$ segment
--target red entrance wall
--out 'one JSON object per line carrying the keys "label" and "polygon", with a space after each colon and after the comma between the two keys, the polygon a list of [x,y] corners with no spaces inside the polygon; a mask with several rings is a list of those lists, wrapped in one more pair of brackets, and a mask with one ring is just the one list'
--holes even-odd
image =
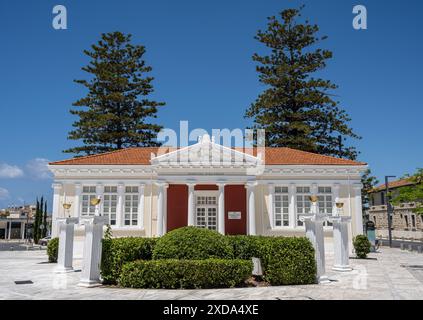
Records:
{"label": "red entrance wall", "polygon": [[181,227],[187,226],[187,222],[188,218],[187,216],[188,210],[188,186],[184,185],[170,184],[167,191],[167,232]]}
{"label": "red entrance wall", "polygon": [[[225,185],[225,233],[231,235],[242,234],[246,234],[246,216],[247,212],[246,207],[246,190],[244,185]],[[170,184],[167,191],[167,232],[182,227],[187,226],[188,204],[188,186],[186,185]],[[217,185],[196,185],[194,190],[218,190]],[[234,219],[228,220],[228,211],[241,211],[241,219],[238,220]]]}
{"label": "red entrance wall", "polygon": [[[225,193],[224,197],[225,201],[225,233],[232,235],[242,234],[246,234],[246,216],[247,212],[246,203],[246,190],[244,185],[225,185]],[[228,219],[228,211],[241,211],[241,219]]]}

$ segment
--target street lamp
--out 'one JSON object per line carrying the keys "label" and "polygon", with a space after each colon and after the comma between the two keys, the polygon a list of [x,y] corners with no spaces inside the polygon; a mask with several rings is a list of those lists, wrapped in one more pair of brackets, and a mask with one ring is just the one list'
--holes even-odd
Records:
{"label": "street lamp", "polygon": [[392,176],[387,175],[389,176],[385,176],[385,185],[386,195],[385,200],[387,208],[388,225],[388,229],[389,245],[392,249],[392,232],[391,227],[392,229],[392,223],[391,219],[393,212],[393,208],[389,200],[389,184],[388,182],[389,178],[394,178],[397,176]]}

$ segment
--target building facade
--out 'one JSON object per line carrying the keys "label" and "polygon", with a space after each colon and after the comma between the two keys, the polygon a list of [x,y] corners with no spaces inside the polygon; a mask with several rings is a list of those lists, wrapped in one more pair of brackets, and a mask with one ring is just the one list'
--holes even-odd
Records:
{"label": "building facade", "polygon": [[[58,235],[57,218],[70,216],[79,217],[94,215],[96,211],[107,217],[114,236],[159,236],[171,230],[188,225],[198,226],[215,230],[223,234],[304,235],[304,225],[299,216],[310,211],[309,195],[318,195],[319,211],[330,214],[334,211],[336,202],[344,202],[344,214],[352,216],[351,235],[362,234],[361,174],[367,167],[365,163],[331,157],[285,148],[261,148],[241,149],[225,147],[214,142],[209,136],[205,135],[195,144],[181,149],[163,148],[130,148],[107,153],[54,162],[48,166],[54,175],[53,220],[53,237]],[[100,204],[95,208],[91,203],[92,198],[101,198]],[[331,226],[327,221],[325,228],[327,235],[331,236]],[[83,226],[77,226],[76,235],[83,235]],[[64,209],[64,203],[70,204],[70,209]]]}
{"label": "building facade", "polygon": [[23,206],[15,206],[0,210],[0,239],[25,239],[27,236],[27,234],[32,227],[33,223],[33,218],[35,217],[36,205],[25,205]]}
{"label": "building facade", "polygon": [[[416,205],[415,203],[404,203],[393,207],[392,224],[392,236],[398,239],[423,240],[423,215],[418,215],[412,212]],[[376,236],[384,238],[388,237],[388,228],[387,199],[385,184],[378,186],[371,191],[370,198],[370,206],[368,212],[369,220],[374,222],[376,229]],[[389,182],[389,190],[394,197],[401,187],[413,185],[412,181],[405,179],[401,179],[395,181]]]}

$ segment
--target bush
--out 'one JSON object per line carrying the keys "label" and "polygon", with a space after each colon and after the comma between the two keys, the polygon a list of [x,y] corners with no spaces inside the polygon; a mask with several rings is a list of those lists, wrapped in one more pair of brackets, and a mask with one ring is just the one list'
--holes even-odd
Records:
{"label": "bush", "polygon": [[162,260],[138,261],[128,263],[123,266],[119,282],[120,286],[135,288],[164,288],[168,289],[187,288],[223,288],[239,286],[244,284],[251,274],[252,268],[252,262],[247,260],[229,260],[219,259],[189,260],[163,259]]}
{"label": "bush", "polygon": [[103,239],[102,244],[102,251],[101,274],[104,283],[115,284],[121,272],[122,266],[127,262],[135,261],[139,259],[148,260],[152,258],[152,253],[157,239],[151,238],[140,238],[129,237],[125,238]]}
{"label": "bush", "polygon": [[232,258],[233,254],[232,249],[226,237],[216,231],[190,226],[177,229],[170,232],[159,238],[153,252],[153,259],[190,259],[199,260],[211,258]]}
{"label": "bush", "polygon": [[242,259],[250,259],[254,257],[260,258],[264,274],[264,279],[273,285],[311,284],[316,282],[316,265],[313,246],[307,238],[253,236],[230,236],[228,238],[233,250],[235,258]]}
{"label": "bush", "polygon": [[265,237],[259,236],[236,235],[234,236],[227,236],[227,239],[232,248],[234,258],[241,259],[250,259],[253,257],[260,257],[259,247],[260,249],[260,240]]}
{"label": "bush", "polygon": [[367,237],[364,235],[358,235],[354,238],[353,243],[353,244],[357,257],[361,259],[365,259],[370,251],[371,247],[371,244]]}
{"label": "bush", "polygon": [[53,238],[48,242],[47,249],[48,261],[51,263],[56,263],[58,258],[58,252],[59,242],[59,238],[55,237],[57,238]]}

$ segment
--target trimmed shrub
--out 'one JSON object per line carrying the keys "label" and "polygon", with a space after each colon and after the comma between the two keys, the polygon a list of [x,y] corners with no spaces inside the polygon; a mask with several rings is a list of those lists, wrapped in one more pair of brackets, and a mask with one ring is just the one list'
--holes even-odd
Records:
{"label": "trimmed shrub", "polygon": [[296,238],[292,237],[270,237],[260,240],[260,251],[262,252],[260,257],[263,264],[264,274],[264,279],[273,285],[286,285],[309,284],[315,283],[317,270],[314,249],[311,243],[307,238],[303,237]]}
{"label": "trimmed shrub", "polygon": [[365,235],[357,235],[353,240],[353,244],[357,257],[361,259],[365,259],[370,251],[371,247],[371,243]]}
{"label": "trimmed shrub", "polygon": [[264,279],[273,285],[311,284],[316,282],[316,272],[317,272],[313,246],[307,238],[303,237],[293,238],[295,237],[276,237],[254,236],[230,236],[228,238],[233,250],[235,259],[250,259],[254,257],[260,258],[262,264],[264,275]]}
{"label": "trimmed shrub", "polygon": [[56,263],[58,258],[58,252],[59,242],[59,238],[55,237],[57,238],[53,238],[48,242],[47,249],[48,261],[51,263]]}
{"label": "trimmed shrub", "polygon": [[233,254],[232,249],[226,237],[216,231],[190,226],[177,229],[170,232],[159,238],[153,252],[153,259],[188,259],[199,260],[213,258],[232,258]]}
{"label": "trimmed shrub", "polygon": [[142,238],[128,237],[126,238],[103,239],[102,244],[102,251],[101,274],[104,283],[112,284],[116,284],[120,274],[122,266],[127,262],[135,261],[139,259],[148,260],[152,258],[152,253],[157,239],[151,238]]}
{"label": "trimmed shrub", "polygon": [[262,236],[233,235],[235,236],[227,236],[227,239],[232,248],[234,258],[239,259],[245,259],[247,260],[253,257],[260,257],[260,250],[259,252],[260,244],[262,239],[266,239],[266,237]]}
{"label": "trimmed shrub", "polygon": [[239,286],[243,285],[251,274],[252,267],[252,262],[247,260],[229,260],[219,259],[189,260],[163,259],[162,260],[138,261],[128,263],[123,266],[121,275],[119,279],[119,284],[124,287],[139,288],[164,288],[168,289],[189,288],[223,288]]}

